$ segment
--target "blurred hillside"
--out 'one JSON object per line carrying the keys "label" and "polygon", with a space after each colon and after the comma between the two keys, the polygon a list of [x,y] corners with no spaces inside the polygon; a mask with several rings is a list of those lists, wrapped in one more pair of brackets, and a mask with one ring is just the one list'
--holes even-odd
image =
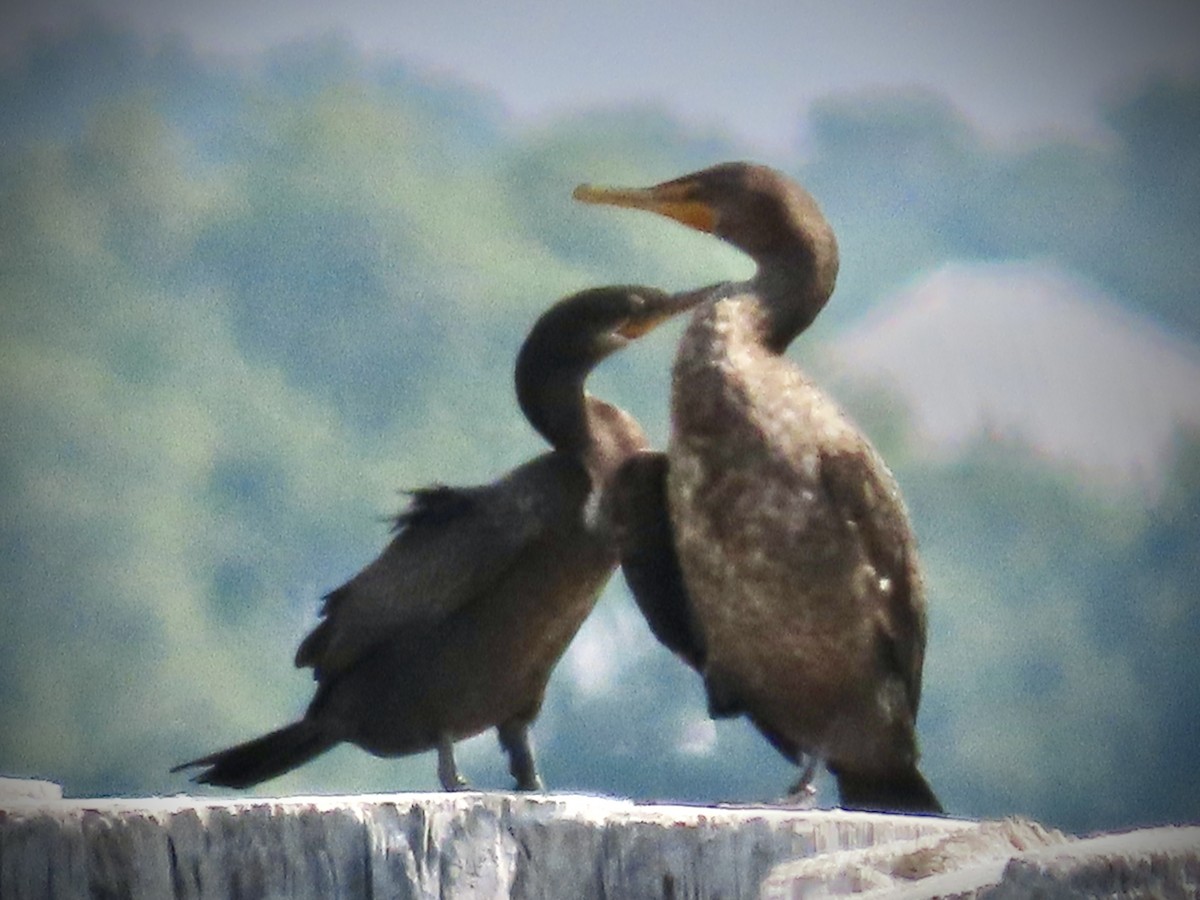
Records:
{"label": "blurred hillside", "polygon": [[[404,486],[485,480],[540,449],[511,400],[511,362],[527,326],[556,297],[592,283],[643,281],[670,288],[747,275],[748,264],[730,249],[661,221],[575,206],[569,192],[580,180],[645,184],[752,151],[685,128],[656,109],[607,109],[518,130],[490,96],[331,39],[279,48],[244,66],[200,58],[180,42],[149,46],[100,25],[46,40],[0,76],[0,409],[7,431],[0,474],[0,772],[57,779],[71,794],[176,792],[188,786],[169,765],[282,723],[303,708],[311,683],[289,663],[321,597],[376,553]],[[1164,82],[1138,86],[1108,111],[1112,139],[1102,147],[1050,141],[1001,152],[939,97],[904,93],[831,98],[813,114],[810,155],[788,167],[822,202],[842,241],[841,284],[824,318],[791,352],[827,378],[895,466],[922,540],[933,609],[921,727],[928,773],[954,813],[996,816],[1019,812],[1078,830],[1200,817],[1197,560],[1200,556],[1200,448],[1183,407],[1160,414],[1156,488],[1047,450],[1057,439],[1108,446],[1147,426],[1120,411],[1185,391],[1149,375],[1120,401],[1087,392],[1114,354],[1083,325],[1099,315],[1119,334],[1127,372],[1162,372],[1162,344],[1133,338],[1170,333],[1171,352],[1194,362],[1200,337],[1200,84]],[[788,768],[744,725],[707,722],[697,680],[652,641],[617,578],[558,671],[535,735],[549,785],[644,797],[713,800],[772,798],[787,784]],[[637,414],[659,442],[665,440],[667,379],[676,326],[604,365],[593,388]],[[431,760],[378,761],[350,748],[265,787],[265,791],[423,789],[435,785]],[[959,352],[963,430],[951,445],[924,440],[921,330]],[[982,352],[1012,272],[1032,260],[1042,301],[1017,306],[1006,329],[1042,334],[1029,359]],[[973,267],[948,298],[953,316],[914,318],[912,292],[948,266]],[[507,786],[493,739],[467,744],[466,773],[485,786]],[[873,330],[881,381],[845,377],[854,339]],[[1062,413],[1060,382],[1070,377],[1099,412],[1080,424]],[[986,407],[1000,397],[1007,418],[997,430]]]}

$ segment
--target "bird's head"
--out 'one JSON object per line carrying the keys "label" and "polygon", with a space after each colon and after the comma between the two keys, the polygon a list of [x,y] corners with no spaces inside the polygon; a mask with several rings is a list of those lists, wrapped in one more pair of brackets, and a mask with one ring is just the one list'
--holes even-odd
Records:
{"label": "bird's head", "polygon": [[562,299],[545,312],[531,330],[525,346],[539,348],[538,354],[556,360],[560,365],[587,369],[674,316],[693,307],[703,299],[703,292],[670,294],[654,288],[635,285],[621,285],[588,289]]}
{"label": "bird's head", "polygon": [[693,229],[717,236],[744,251],[759,263],[774,262],[800,253],[810,257],[836,257],[836,243],[831,229],[813,198],[790,178],[766,166],[742,162],[727,162],[646,188],[620,188],[580,185],[572,195],[581,202],[646,210],[671,218]]}
{"label": "bird's head", "polygon": [[[595,288],[576,293],[555,303],[535,323],[518,354],[514,376],[518,402],[528,421],[557,449],[588,455],[589,466],[603,466],[639,448],[644,441],[640,429],[625,413],[593,398],[585,403],[584,382],[596,364],[671,317],[695,306],[705,298],[704,291],[674,294],[643,286],[624,285]],[[604,428],[601,419],[609,420]]]}

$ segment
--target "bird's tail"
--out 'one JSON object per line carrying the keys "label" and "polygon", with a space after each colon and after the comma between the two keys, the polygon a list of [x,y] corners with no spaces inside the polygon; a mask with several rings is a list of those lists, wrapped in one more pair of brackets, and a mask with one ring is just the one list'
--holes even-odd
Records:
{"label": "bird's tail", "polygon": [[331,748],[340,741],[325,734],[320,725],[308,719],[304,719],[252,740],[176,766],[170,771],[175,772],[188,768],[203,766],[208,767],[193,778],[197,782],[233,788],[249,787],[283,774],[305,763]]}
{"label": "bird's tail", "polygon": [[927,814],[942,814],[944,810],[930,786],[914,764],[906,770],[879,772],[857,773],[829,766],[837,781],[842,808],[868,811]]}

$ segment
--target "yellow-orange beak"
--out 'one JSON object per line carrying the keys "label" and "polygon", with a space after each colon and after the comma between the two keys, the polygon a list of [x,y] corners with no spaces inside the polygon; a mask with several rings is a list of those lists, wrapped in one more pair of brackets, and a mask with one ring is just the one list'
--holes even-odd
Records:
{"label": "yellow-orange beak", "polygon": [[710,234],[714,229],[716,222],[715,212],[708,204],[690,197],[691,187],[687,182],[673,181],[648,188],[635,189],[580,185],[573,191],[573,198],[584,203],[607,205],[650,211],[675,220],[691,228]]}
{"label": "yellow-orange beak", "polygon": [[660,315],[628,319],[615,332],[628,340],[635,340],[643,336],[672,317],[673,313],[664,312]]}
{"label": "yellow-orange beak", "polygon": [[670,319],[697,306],[710,296],[710,290],[706,288],[672,294],[667,294],[657,291],[642,296],[644,305],[638,313],[630,316],[617,327],[613,329],[614,333],[628,340],[636,340]]}

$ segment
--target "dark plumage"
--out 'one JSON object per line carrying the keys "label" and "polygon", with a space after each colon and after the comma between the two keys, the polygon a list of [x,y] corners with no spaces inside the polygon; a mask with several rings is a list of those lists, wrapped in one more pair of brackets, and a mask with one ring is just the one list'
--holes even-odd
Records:
{"label": "dark plumage", "polygon": [[654,211],[728,241],[754,258],[758,270],[749,282],[712,286],[681,340],[673,371],[671,440],[668,454],[640,454],[625,465],[605,506],[615,528],[626,578],[655,635],[702,673],[713,716],[746,714],[778,750],[800,764],[806,757],[823,759],[837,779],[843,805],[859,808],[936,812],[941,807],[919,772],[915,730],[925,644],[925,608],[915,542],[897,485],[884,462],[832,400],[782,354],[794,337],[812,322],[833,291],[839,262],[835,236],[811,196],[785,176],[765,167],[732,162],[645,189],[578,188],[577,199]]}
{"label": "dark plumage", "polygon": [[344,741],[380,756],[399,756],[437,748],[440,783],[448,790],[464,786],[453,757],[453,742],[496,727],[518,789],[541,788],[526,730],[539,711],[551,670],[590,611],[617,563],[614,547],[584,520],[589,497],[603,488],[622,461],[647,445],[641,428],[627,413],[584,392],[584,382],[591,369],[605,357],[697,300],[637,286],[589,290],[560,301],[537,321],[518,354],[515,376],[518,401],[527,419],[555,449],[516,468],[492,484],[460,488],[436,486],[413,492],[410,507],[396,519],[394,538],[375,561],[325,598],[318,626],[300,643],[295,664],[313,668],[318,690],[302,719],[270,734],[176,767],[204,766],[196,781],[241,788],[278,776]]}

